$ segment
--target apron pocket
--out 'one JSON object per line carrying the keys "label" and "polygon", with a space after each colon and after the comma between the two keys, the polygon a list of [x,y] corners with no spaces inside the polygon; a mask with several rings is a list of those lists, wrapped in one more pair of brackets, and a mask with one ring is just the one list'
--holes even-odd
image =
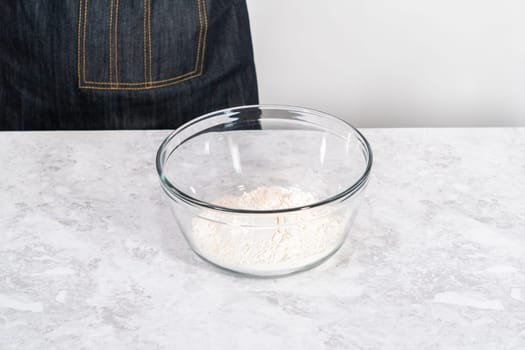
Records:
{"label": "apron pocket", "polygon": [[208,24],[205,0],[186,0],[182,1],[164,0],[127,0],[119,3],[119,0],[79,0],[78,43],[78,80],[80,88],[104,90],[146,90],[168,86],[192,79],[201,75],[203,70]]}

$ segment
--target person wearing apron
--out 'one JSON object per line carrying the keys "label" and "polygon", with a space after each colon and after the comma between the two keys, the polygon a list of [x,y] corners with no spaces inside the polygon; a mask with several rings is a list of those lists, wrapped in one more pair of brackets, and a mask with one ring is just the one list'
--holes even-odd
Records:
{"label": "person wearing apron", "polygon": [[257,85],[247,8],[244,0],[110,0],[14,1],[0,1],[3,27],[0,32],[0,130],[143,129],[175,128],[197,116],[222,108],[258,103]]}

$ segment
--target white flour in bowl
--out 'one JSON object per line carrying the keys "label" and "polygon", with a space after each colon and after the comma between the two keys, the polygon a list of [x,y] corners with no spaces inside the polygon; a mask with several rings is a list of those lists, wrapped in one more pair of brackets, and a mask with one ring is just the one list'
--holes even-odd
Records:
{"label": "white flour in bowl", "polygon": [[[213,211],[203,213],[202,217],[194,218],[192,224],[192,237],[193,245],[201,255],[211,261],[228,268],[244,271],[257,270],[286,270],[316,262],[337,248],[344,238],[344,221],[342,215],[335,215],[333,208],[323,207],[299,211],[294,213],[243,215]],[[316,198],[311,194],[295,189],[286,189],[279,187],[261,187],[240,196],[228,196],[218,199],[215,204],[231,208],[259,210],[273,210],[304,206],[316,202]]]}

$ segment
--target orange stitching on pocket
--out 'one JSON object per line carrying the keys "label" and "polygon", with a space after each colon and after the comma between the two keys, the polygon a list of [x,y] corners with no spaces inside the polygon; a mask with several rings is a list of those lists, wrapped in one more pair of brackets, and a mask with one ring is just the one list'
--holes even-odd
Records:
{"label": "orange stitching on pocket", "polygon": [[206,0],[202,0],[204,17],[204,22],[203,48],[200,56],[201,58],[201,62],[199,75],[201,75],[203,71],[204,65],[205,54],[206,44],[206,40],[208,28],[207,10],[206,5]]}
{"label": "orange stitching on pocket", "polygon": [[197,0],[197,4],[199,17],[199,28],[198,43],[197,47],[195,63],[194,72],[197,72],[199,63],[199,55],[201,48],[201,38],[203,26],[201,11],[202,10],[201,5],[201,1]]}
{"label": "orange stitching on pocket", "polygon": [[109,82],[112,82],[112,47],[113,27],[113,8],[114,0],[110,0],[110,5],[109,26]]}
{"label": "orange stitching on pocket", "polygon": [[144,0],[144,4],[143,21],[143,35],[144,33],[143,39],[144,59],[143,63],[144,69],[144,82],[148,81],[147,80],[147,70],[146,66],[147,60],[147,56],[146,58],[147,52],[146,30],[147,14],[147,10],[146,6],[147,0]]}
{"label": "orange stitching on pocket", "polygon": [[113,85],[115,85],[116,84],[112,84],[113,86],[105,87],[91,86],[84,86],[82,87],[87,89],[102,90],[134,90],[141,91],[164,87],[166,87],[172,85],[192,79],[201,75],[202,74],[200,74],[193,76],[189,76],[185,78],[175,82],[170,82],[163,84],[150,86],[138,87],[123,87],[119,86],[119,87]]}
{"label": "orange stitching on pocket", "polygon": [[82,11],[82,0],[79,0],[79,17],[78,21],[77,40],[77,64],[78,84],[79,88],[81,85],[81,72],[80,74],[81,66],[81,58],[80,60],[81,54],[81,31]]}
{"label": "orange stitching on pocket", "polygon": [[[171,82],[178,79],[184,78],[187,76],[191,75],[195,77],[198,76],[197,72],[195,71],[191,71],[172,78],[161,80],[152,81],[151,84],[155,84],[167,82]],[[145,82],[119,82],[118,85],[126,86],[127,85],[135,86],[140,85],[146,85],[151,83],[147,81]],[[115,82],[104,82],[90,81],[86,81],[87,83],[101,85],[113,85],[118,84]]]}
{"label": "orange stitching on pocket", "polygon": [[88,0],[86,0],[85,4],[84,13],[83,33],[83,80],[86,81],[86,26],[87,18],[88,12],[87,14],[88,6]]}
{"label": "orange stitching on pocket", "polygon": [[149,83],[151,86],[152,82],[152,48],[151,29],[151,0],[148,0],[148,31],[149,39],[148,37],[149,49]]}
{"label": "orange stitching on pocket", "polygon": [[[151,41],[151,22],[150,18],[151,6],[151,0],[144,0],[144,16],[146,16],[146,1],[148,1],[148,19],[144,18],[144,82],[116,82],[90,81],[86,80],[86,49],[85,49],[88,0],[86,0],[83,21],[84,28],[83,43],[82,51],[79,44],[78,52],[83,51],[83,82],[90,85],[81,86],[79,79],[79,87],[83,88],[99,90],[146,90],[169,86],[198,77],[202,75],[205,57],[206,40],[208,29],[208,23],[206,5],[206,0],[196,0],[198,9],[199,19],[199,30],[195,70],[181,74],[175,77],[154,81],[152,79],[152,64]],[[149,74],[150,78],[147,82],[147,68],[146,64],[147,58],[147,44],[149,44]],[[79,32],[78,36],[80,42],[80,20],[79,23]],[[202,20],[202,13],[204,13],[204,24]],[[149,31],[145,32],[147,23]],[[146,33],[149,37],[149,43],[147,39]],[[78,73],[80,78],[80,68]],[[117,32],[114,37],[117,38]],[[80,64],[80,56],[78,60]],[[83,0],[80,0],[81,5]],[[117,1],[117,5],[119,0],[112,0]],[[116,59],[118,59],[118,53]],[[96,86],[90,86],[91,84]]]}
{"label": "orange stitching on pocket", "polygon": [[119,0],[116,0],[115,7],[115,41],[114,39],[115,45],[115,82],[118,86],[119,82],[118,59],[118,32],[119,12],[118,14],[119,8]]}

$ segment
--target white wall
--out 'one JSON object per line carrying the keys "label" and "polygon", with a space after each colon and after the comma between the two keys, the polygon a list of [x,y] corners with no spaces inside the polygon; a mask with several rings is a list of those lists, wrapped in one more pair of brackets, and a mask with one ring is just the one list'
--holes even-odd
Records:
{"label": "white wall", "polygon": [[261,103],[291,104],[315,108],[341,116],[362,127],[385,126],[460,126],[525,125],[525,0],[519,0],[293,0],[248,0],[259,82]]}

